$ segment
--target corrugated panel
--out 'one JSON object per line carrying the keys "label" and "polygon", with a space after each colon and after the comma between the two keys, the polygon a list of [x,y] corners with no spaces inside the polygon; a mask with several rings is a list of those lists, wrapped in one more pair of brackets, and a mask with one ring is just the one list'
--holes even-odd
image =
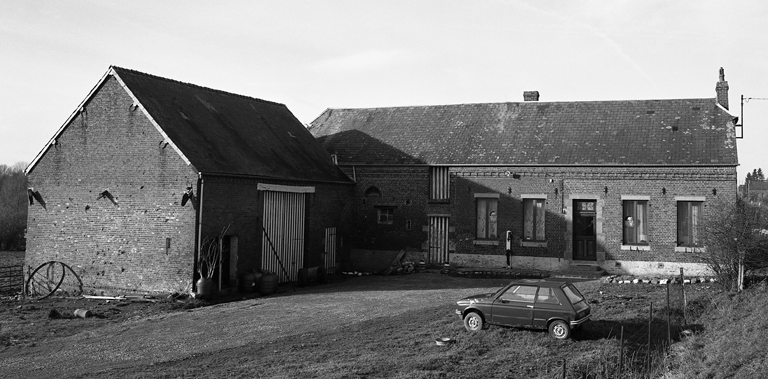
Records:
{"label": "corrugated panel", "polygon": [[448,245],[449,247],[449,217],[439,216],[429,216],[429,254],[428,259],[429,263],[438,264],[449,262]]}
{"label": "corrugated panel", "polygon": [[[297,272],[299,268],[303,267],[304,245],[305,194],[284,192],[264,191],[264,212],[263,221],[264,225],[263,232],[267,234],[269,239],[263,237],[262,246],[262,269],[274,272],[278,275],[278,282],[298,281]],[[272,241],[272,247],[268,242]]]}
{"label": "corrugated panel", "polygon": [[449,167],[430,167],[430,199],[435,200],[448,200],[450,196],[450,190]]}
{"label": "corrugated panel", "polygon": [[330,227],[325,229],[325,262],[324,262],[327,274],[335,274],[336,262],[337,239],[336,238],[336,227]]}

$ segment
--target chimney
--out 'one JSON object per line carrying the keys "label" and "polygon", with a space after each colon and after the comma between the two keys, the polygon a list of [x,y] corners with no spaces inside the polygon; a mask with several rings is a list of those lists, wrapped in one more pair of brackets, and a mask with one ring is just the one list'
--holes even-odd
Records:
{"label": "chimney", "polygon": [[[524,94],[524,101],[538,101],[539,99],[539,92],[537,91],[524,91],[523,96]],[[727,88],[726,86],[726,90],[727,92]]]}
{"label": "chimney", "polygon": [[729,88],[728,83],[725,79],[724,69],[721,67],[719,71],[719,80],[716,85],[717,102],[726,109],[729,109],[728,100],[728,92]]}

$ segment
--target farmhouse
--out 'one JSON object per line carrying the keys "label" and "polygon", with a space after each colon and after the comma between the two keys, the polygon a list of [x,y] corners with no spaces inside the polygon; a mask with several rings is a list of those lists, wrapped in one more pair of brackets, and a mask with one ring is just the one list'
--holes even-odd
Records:
{"label": "farmhouse", "polygon": [[298,268],[324,265],[331,269],[336,266],[337,237],[342,232],[355,186],[285,105],[188,84],[113,66],[107,72],[26,169],[32,198],[28,219],[26,265],[33,267],[51,260],[65,262],[79,274],[85,287],[102,290],[160,292],[189,290],[196,279],[196,263],[201,243],[208,237],[217,238],[224,230],[222,264],[214,277],[222,288],[235,286],[240,275],[256,267],[277,273],[280,281],[295,281]]}
{"label": "farmhouse", "polygon": [[422,251],[429,262],[499,268],[508,265],[549,270],[567,269],[571,265],[597,265],[610,273],[663,274],[676,273],[683,266],[691,274],[705,269],[698,256],[703,250],[699,225],[713,202],[734,200],[737,194],[737,154],[733,115],[728,112],[728,86],[721,68],[715,98],[652,100],[566,102],[542,102],[537,91],[526,91],[522,102],[355,109],[328,109],[311,124],[310,131],[357,184],[354,199],[354,255],[374,256],[401,250]]}

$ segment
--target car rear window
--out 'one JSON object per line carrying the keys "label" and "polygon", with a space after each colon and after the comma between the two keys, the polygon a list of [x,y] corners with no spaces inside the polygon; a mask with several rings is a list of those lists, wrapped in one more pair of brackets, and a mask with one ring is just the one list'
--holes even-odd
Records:
{"label": "car rear window", "polygon": [[571,284],[568,284],[562,287],[563,291],[566,295],[572,304],[575,304],[584,300],[584,298],[580,292],[579,293],[578,289]]}

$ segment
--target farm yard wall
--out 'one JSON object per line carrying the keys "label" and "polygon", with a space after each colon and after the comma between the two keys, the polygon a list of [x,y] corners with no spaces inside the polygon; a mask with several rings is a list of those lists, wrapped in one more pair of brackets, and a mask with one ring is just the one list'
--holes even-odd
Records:
{"label": "farm yard wall", "polygon": [[[113,77],[109,77],[69,123],[28,174],[29,186],[40,192],[46,203],[46,209],[36,203],[29,207],[26,264],[32,268],[49,260],[61,261],[72,267],[80,276],[86,289],[121,292],[126,291],[157,292],[189,290],[191,285],[195,239],[195,211],[191,205],[181,206],[182,195],[187,186],[196,186],[197,174],[164,139],[141,110],[131,107],[132,99]],[[117,204],[99,195],[106,190],[110,192]]]}

